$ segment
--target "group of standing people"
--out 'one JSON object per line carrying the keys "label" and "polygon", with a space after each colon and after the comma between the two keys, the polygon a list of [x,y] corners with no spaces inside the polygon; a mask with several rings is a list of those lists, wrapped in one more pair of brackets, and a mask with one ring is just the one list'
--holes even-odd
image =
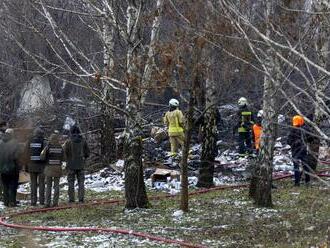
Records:
{"label": "group of standing people", "polygon": [[[320,143],[320,139],[315,135],[314,135],[310,126],[306,125],[303,117],[299,115],[295,115],[292,119],[292,124],[287,138],[287,142],[290,146],[291,150],[294,168],[294,185],[299,186],[300,184],[302,173],[305,175],[305,183],[308,185],[310,181],[310,174],[316,169],[318,153]],[[238,116],[238,120],[236,128],[238,132],[239,150],[239,155],[244,156],[252,152],[253,148],[258,155],[259,151],[263,127],[262,128],[263,110],[258,111],[256,118],[253,117],[253,113],[249,109],[247,99],[242,97],[238,102],[239,107]]]}
{"label": "group of standing people", "polygon": [[[306,125],[302,116],[297,115],[292,118],[292,125],[288,137],[287,142],[291,147],[294,169],[295,186],[299,186],[300,184],[301,176],[303,171],[305,175],[305,181],[307,185],[310,180],[310,174],[316,169],[319,145],[320,141],[318,137],[312,134],[311,128]],[[263,110],[259,110],[256,116],[250,108],[247,99],[241,96],[238,101],[238,106],[239,108],[235,120],[236,123],[233,130],[234,135],[238,134],[238,152],[241,157],[251,154],[254,150],[258,155],[260,148],[261,138],[263,129],[262,124],[264,114]],[[183,114],[179,108],[179,101],[175,99],[171,99],[169,102],[169,111],[166,112],[163,120],[168,129],[168,134],[171,146],[170,156],[175,156],[177,155],[179,147],[183,145],[184,139],[184,118]]]}
{"label": "group of standing people", "polygon": [[[18,186],[19,170],[25,168],[30,173],[31,193],[31,205],[36,206],[39,198],[39,204],[48,207],[53,206],[57,206],[59,201],[59,187],[60,179],[63,174],[63,165],[66,161],[69,203],[75,202],[75,180],[77,177],[78,185],[78,199],[80,203],[84,202],[84,177],[85,160],[89,155],[89,149],[86,141],[82,136],[80,130],[77,126],[73,126],[70,131],[70,137],[65,142],[61,142],[61,136],[57,130],[50,135],[49,140],[45,140],[45,135],[42,129],[38,127],[33,131],[33,135],[30,137],[24,149],[20,145],[14,137],[14,129],[6,129],[2,136],[0,146],[0,170],[3,187],[3,197],[4,205],[11,207],[16,206],[16,194]],[[52,191],[54,192],[52,198]]]}

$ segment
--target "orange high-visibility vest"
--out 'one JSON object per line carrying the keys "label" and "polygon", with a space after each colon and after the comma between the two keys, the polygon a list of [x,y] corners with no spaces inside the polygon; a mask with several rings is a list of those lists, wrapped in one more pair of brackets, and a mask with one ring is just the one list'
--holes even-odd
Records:
{"label": "orange high-visibility vest", "polygon": [[253,128],[254,139],[255,147],[258,151],[260,147],[261,136],[262,134],[262,126],[255,124],[254,123]]}

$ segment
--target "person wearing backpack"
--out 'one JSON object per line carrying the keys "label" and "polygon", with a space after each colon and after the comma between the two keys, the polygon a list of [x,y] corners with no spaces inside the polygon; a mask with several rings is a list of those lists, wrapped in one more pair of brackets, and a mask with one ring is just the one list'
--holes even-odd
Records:
{"label": "person wearing backpack", "polygon": [[31,187],[31,205],[36,206],[38,199],[37,194],[39,188],[39,203],[44,206],[45,194],[45,174],[44,176],[45,161],[42,160],[40,156],[41,153],[46,146],[46,141],[44,138],[44,132],[38,127],[33,131],[33,135],[27,144],[27,148],[29,156],[28,161],[28,172],[30,173]]}
{"label": "person wearing backpack", "polygon": [[7,129],[4,135],[0,144],[0,172],[3,185],[3,201],[5,206],[10,207],[15,207],[17,203],[16,202],[16,197],[18,185],[19,173],[19,166],[18,161],[21,155],[21,150],[17,141],[13,138],[14,129]]}
{"label": "person wearing backpack", "polygon": [[84,203],[84,182],[85,176],[84,174],[85,160],[89,155],[89,149],[86,141],[81,135],[79,127],[73,126],[70,131],[71,135],[70,139],[66,141],[63,147],[65,156],[67,161],[67,165],[68,175],[67,177],[68,181],[68,189],[69,203],[73,203],[75,200],[75,192],[74,188],[75,182],[75,178],[77,178],[78,184],[78,199],[80,203]]}
{"label": "person wearing backpack", "polygon": [[[64,159],[64,154],[63,149],[59,141],[59,133],[53,133],[50,137],[49,143],[43,150],[41,155],[42,159],[46,161],[46,166],[44,172],[46,179],[46,207],[54,206],[53,207],[58,206],[59,196],[59,186],[60,178],[62,175],[62,163]],[[52,189],[54,189],[53,204],[51,205],[51,198]]]}

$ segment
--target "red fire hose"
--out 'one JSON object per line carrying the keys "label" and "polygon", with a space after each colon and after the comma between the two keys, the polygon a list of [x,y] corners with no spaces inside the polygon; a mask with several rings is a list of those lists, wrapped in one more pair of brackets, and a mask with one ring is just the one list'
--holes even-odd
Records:
{"label": "red fire hose", "polygon": [[[35,226],[31,226],[16,224],[10,224],[6,222],[4,217],[0,217],[0,224],[7,227],[11,228],[20,229],[27,229],[36,231],[69,232],[101,232],[118,234],[127,235],[132,235],[137,237],[144,238],[151,240],[170,244],[174,244],[186,247],[193,248],[205,248],[205,246],[190,243],[182,241],[164,238],[155,236],[147,233],[137,232],[129,230],[123,229],[108,228],[92,227],[55,227]],[[52,209],[48,209],[48,211],[52,211]]]}
{"label": "red fire hose", "polygon": [[[104,205],[102,204],[113,205],[122,204],[126,201],[120,199],[118,200],[108,200],[96,201],[88,203],[77,205],[68,205],[50,208],[36,209],[29,210],[10,214],[6,217],[4,216],[0,217],[0,225],[11,228],[20,229],[25,229],[37,231],[67,232],[101,232],[137,236],[135,237],[145,238],[154,241],[170,244],[178,245],[191,248],[201,248],[206,246],[191,243],[183,241],[165,238],[152,235],[147,233],[137,232],[131,230],[111,228],[91,227],[54,227],[36,226],[32,226],[20,224],[11,224],[7,222],[10,217],[25,215],[36,213],[64,210],[64,209],[79,208],[87,206]],[[208,189],[204,189],[193,192],[189,194],[190,196],[203,194],[209,192],[227,189],[231,189],[242,188],[248,187],[249,184],[240,184],[238,185],[228,185],[220,186]],[[159,200],[176,197],[178,195],[166,195],[164,196],[150,197],[151,200]],[[291,177],[293,175],[288,173],[277,177],[273,178],[273,180],[279,180]],[[323,177],[330,177],[330,174],[323,174],[326,172],[330,170],[330,169],[325,169],[320,171],[321,174],[318,174],[318,176]]]}

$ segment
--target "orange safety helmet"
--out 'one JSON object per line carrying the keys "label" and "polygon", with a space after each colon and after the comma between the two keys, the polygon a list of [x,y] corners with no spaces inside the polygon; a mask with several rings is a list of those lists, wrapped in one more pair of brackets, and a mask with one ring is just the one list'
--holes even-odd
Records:
{"label": "orange safety helmet", "polygon": [[293,117],[292,121],[292,125],[295,127],[300,127],[304,125],[304,118],[302,116],[298,115],[297,115]]}

